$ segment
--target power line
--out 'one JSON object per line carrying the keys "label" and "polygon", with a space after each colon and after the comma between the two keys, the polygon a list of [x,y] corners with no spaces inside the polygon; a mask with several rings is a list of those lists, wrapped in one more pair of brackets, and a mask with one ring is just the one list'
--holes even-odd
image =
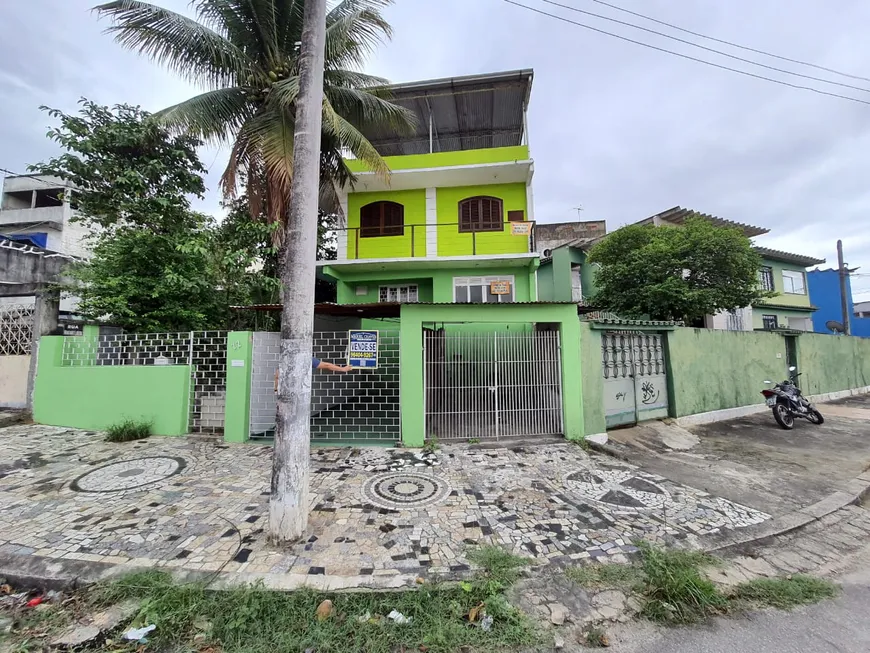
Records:
{"label": "power line", "polygon": [[641,13],[630,10],[602,0],[591,0],[594,2],[671,28],[694,36],[770,57],[810,67],[857,80],[870,81],[870,78],[852,74],[830,68],[780,55],[710,36],[684,28],[674,24],[663,21]]}
{"label": "power line", "polygon": [[56,189],[57,184],[49,182],[36,176],[29,174],[22,174],[16,173],[10,170],[0,167],[0,171],[8,175],[15,177],[24,177],[32,179],[51,187]]}
{"label": "power line", "polygon": [[707,51],[739,61],[781,73],[842,87],[870,93],[870,89],[791,71],[762,63],[713,48],[709,47],[659,31],[596,13],[584,10],[552,0],[541,0],[542,2],[565,9],[605,20],[644,31]]}
{"label": "power line", "polygon": [[757,79],[774,83],[796,89],[805,90],[819,94],[847,100],[858,103],[870,105],[870,101],[821,90],[813,87],[799,85],[734,68],[674,51],[610,32],[555,14],[523,4],[514,0],[502,0],[503,2],[520,7],[539,14],[628,42],[661,52],[674,55],[679,57]]}

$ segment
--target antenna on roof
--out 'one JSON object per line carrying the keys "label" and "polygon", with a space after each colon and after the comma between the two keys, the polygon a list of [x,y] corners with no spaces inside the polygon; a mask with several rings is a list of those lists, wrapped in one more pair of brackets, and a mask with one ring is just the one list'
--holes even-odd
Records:
{"label": "antenna on roof", "polygon": [[578,215],[578,221],[581,221],[581,218],[580,213],[584,210],[582,206],[583,205],[576,207],[574,207],[574,210],[576,210]]}

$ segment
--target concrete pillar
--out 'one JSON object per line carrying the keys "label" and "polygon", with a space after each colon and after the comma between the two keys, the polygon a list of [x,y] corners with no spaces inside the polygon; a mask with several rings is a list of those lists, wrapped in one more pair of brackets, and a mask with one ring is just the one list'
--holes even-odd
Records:
{"label": "concrete pillar", "polygon": [[42,336],[51,334],[58,327],[60,298],[60,292],[55,289],[45,289],[36,293],[33,320],[31,357],[27,385],[26,401],[28,409],[32,410],[33,392],[36,375],[39,349],[39,341]]}

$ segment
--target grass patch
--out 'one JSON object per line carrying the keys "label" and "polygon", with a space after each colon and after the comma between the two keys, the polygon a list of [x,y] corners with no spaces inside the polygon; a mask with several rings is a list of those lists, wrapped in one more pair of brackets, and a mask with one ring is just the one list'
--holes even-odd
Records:
{"label": "grass patch", "polygon": [[516,581],[520,574],[522,568],[528,566],[530,561],[526,558],[514,555],[498,546],[485,546],[467,551],[467,556],[470,561],[482,568],[483,572],[481,580],[496,584],[490,586],[490,591],[495,592],[500,591]]}
{"label": "grass patch", "polygon": [[153,426],[151,422],[139,421],[128,419],[123,420],[123,421],[113,424],[106,429],[106,434],[105,441],[110,442],[124,442],[142,439],[149,437],[152,433]]}
{"label": "grass patch", "polygon": [[567,577],[572,581],[584,587],[595,588],[610,587],[624,589],[631,589],[643,580],[643,573],[639,566],[613,563],[606,564],[592,564],[570,568],[566,570]]}
{"label": "grass patch", "polygon": [[787,578],[760,578],[738,585],[735,589],[735,598],[757,604],[787,610],[800,605],[816,603],[825,599],[833,598],[839,592],[836,585],[828,581],[804,575],[794,575]]}
{"label": "grass patch", "polygon": [[[131,598],[140,600],[142,608],[133,625],[155,624],[158,628],[149,637],[157,649],[196,641],[198,646],[210,645],[226,653],[266,653],[312,649],[320,653],[391,653],[402,650],[455,651],[467,647],[473,650],[493,650],[539,644],[540,638],[536,627],[505,600],[500,590],[524,560],[486,549],[475,552],[488,566],[484,577],[457,585],[425,584],[409,591],[327,594],[304,590],[287,593],[270,591],[258,586],[237,587],[215,592],[196,584],[178,585],[166,573],[154,572],[133,575],[93,589],[90,600],[97,606],[107,605]],[[318,607],[327,597],[334,603],[332,616],[320,621],[314,616]],[[393,609],[412,619],[409,624],[397,625],[386,617]],[[483,612],[492,618],[491,628],[485,631],[480,625]]]}
{"label": "grass patch", "polygon": [[640,543],[643,577],[641,593],[644,601],[641,614],[653,621],[671,624],[683,624],[696,623],[712,615],[725,612],[728,607],[728,599],[712,582],[701,573],[699,566],[714,564],[716,559],[701,552],[659,549],[646,543]]}

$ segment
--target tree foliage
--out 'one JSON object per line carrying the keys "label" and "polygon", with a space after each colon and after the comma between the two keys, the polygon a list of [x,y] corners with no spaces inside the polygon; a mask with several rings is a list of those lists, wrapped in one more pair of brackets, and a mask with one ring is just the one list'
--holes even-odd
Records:
{"label": "tree foliage", "polygon": [[[251,219],[247,197],[243,196],[223,205],[228,214],[221,220],[191,211],[189,197],[203,194],[202,166],[196,154],[197,138],[174,135],[140,108],[123,105],[107,108],[82,99],[79,114],[72,115],[51,109],[44,109],[61,123],[47,134],[66,150],[63,154],[30,170],[63,178],[76,186],[72,199],[78,209],[76,219],[89,227],[92,258],[74,268],[68,291],[81,298],[77,311],[89,319],[108,321],[127,330],[144,332],[219,329],[278,329],[278,313],[256,313],[232,310],[231,306],[280,303],[280,255],[271,234],[281,225],[267,222],[265,210]],[[335,259],[334,215],[320,213],[318,228],[318,259]],[[331,283],[318,280],[316,301],[335,301],[335,289]]]}
{"label": "tree foliage", "polygon": [[656,227],[649,225],[632,225],[621,228],[606,237],[592,249],[588,261],[600,266],[595,278],[596,290],[592,302],[623,317],[637,318],[647,316],[651,319],[692,321],[722,310],[731,310],[747,306],[767,295],[760,289],[758,273],[762,262],[748,239],[737,229],[715,226],[701,217],[691,217],[680,227]]}
{"label": "tree foliage", "polygon": [[[142,53],[209,91],[157,113],[164,124],[214,142],[231,145],[230,159],[221,181],[227,198],[233,197],[239,184],[245,186],[252,218],[264,212],[270,222],[283,222],[289,205],[296,100],[299,92],[299,45],[301,41],[304,3],[297,0],[193,0],[196,19],[138,0],[113,0],[95,8],[114,23],[108,30],[122,46]],[[327,13],[321,158],[322,195],[334,198],[334,183],[342,184],[353,178],[341,154],[346,148],[373,170],[387,175],[387,165],[361,131],[368,127],[409,128],[414,114],[390,102],[383,88],[386,80],[358,72],[370,52],[392,33],[380,10],[392,0],[340,0]]]}
{"label": "tree foliage", "polygon": [[66,152],[30,170],[60,177],[74,184],[73,199],[79,215],[75,218],[91,229],[92,259],[72,270],[73,291],[81,300],[77,311],[89,319],[111,319],[112,323],[132,331],[181,331],[207,329],[217,320],[218,307],[207,253],[196,245],[205,239],[211,219],[191,210],[189,197],[203,195],[203,167],[196,153],[199,140],[187,135],[172,135],[138,107],[119,105],[110,108],[82,99],[79,114],[67,114],[56,109],[42,108],[61,123],[47,132]]}

